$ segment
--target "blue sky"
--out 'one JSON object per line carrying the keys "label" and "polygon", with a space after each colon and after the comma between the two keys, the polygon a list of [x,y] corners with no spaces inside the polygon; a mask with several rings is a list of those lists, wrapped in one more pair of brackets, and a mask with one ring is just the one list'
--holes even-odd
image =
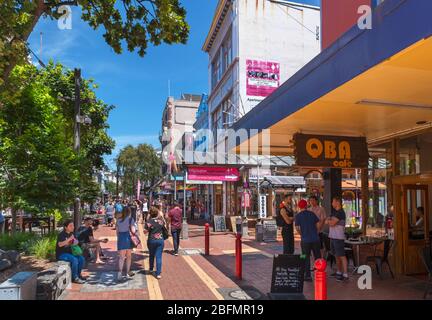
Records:
{"label": "blue sky", "polygon": [[[127,144],[149,143],[159,148],[158,136],[161,125],[161,115],[168,93],[168,80],[171,84],[171,95],[177,97],[182,93],[208,93],[208,57],[201,49],[209,28],[218,0],[181,0],[187,11],[187,20],[191,27],[190,37],[187,45],[162,45],[158,47],[149,47],[145,57],[141,58],[135,53],[126,51],[118,56],[105,42],[102,36],[103,30],[95,31],[80,19],[80,10],[72,6],[72,30],[60,30],[56,22],[45,18],[38,23],[29,40],[30,46],[40,57],[43,62],[53,59],[71,68],[80,67],[85,78],[93,78],[100,87],[97,91],[98,97],[108,103],[116,106],[109,119],[110,128],[109,133],[116,141],[117,145],[112,156],[107,157],[108,166],[112,166],[112,160],[118,151]],[[319,0],[303,0],[304,3],[319,4]],[[43,32],[42,51],[41,53],[40,36]]]}

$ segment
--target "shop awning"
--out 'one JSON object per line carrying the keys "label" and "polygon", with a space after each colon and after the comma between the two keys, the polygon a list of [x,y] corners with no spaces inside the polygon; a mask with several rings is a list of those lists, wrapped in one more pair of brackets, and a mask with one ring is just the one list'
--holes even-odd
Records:
{"label": "shop awning", "polygon": [[305,185],[305,181],[304,177],[300,176],[265,176],[263,181],[268,181],[272,186],[279,187],[283,186],[286,187],[303,188]]}
{"label": "shop awning", "polygon": [[[260,147],[269,148],[272,155],[289,155],[293,154],[292,137],[295,132],[344,136],[365,136],[369,144],[374,144],[397,135],[432,127],[432,96],[431,92],[432,74],[432,0],[387,0],[374,10],[372,29],[362,30],[356,25],[329,48],[325,50],[287,81],[282,86],[243,117],[234,125],[234,129],[270,129],[270,145],[262,145],[259,135],[251,139],[258,139]],[[241,153],[240,146],[249,142],[250,139],[237,142],[237,152]]]}

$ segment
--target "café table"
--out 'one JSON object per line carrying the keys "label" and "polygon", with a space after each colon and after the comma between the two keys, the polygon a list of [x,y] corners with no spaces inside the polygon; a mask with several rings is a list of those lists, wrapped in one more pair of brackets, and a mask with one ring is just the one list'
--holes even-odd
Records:
{"label": "caf\u00e9 table", "polygon": [[356,273],[360,266],[360,247],[363,246],[376,246],[383,242],[384,240],[385,239],[371,238],[369,237],[365,239],[351,239],[345,240],[345,244],[351,245],[354,249],[356,256],[355,267],[352,273],[352,275]]}

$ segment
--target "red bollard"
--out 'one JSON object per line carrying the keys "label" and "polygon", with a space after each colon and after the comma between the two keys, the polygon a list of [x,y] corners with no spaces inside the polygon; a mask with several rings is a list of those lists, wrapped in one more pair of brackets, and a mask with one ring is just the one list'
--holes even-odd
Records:
{"label": "red bollard", "polygon": [[236,237],[236,245],[235,243],[236,251],[235,249],[236,257],[236,275],[238,280],[242,280],[242,247],[241,234],[237,234]]}
{"label": "red bollard", "polygon": [[209,254],[209,241],[210,235],[209,226],[210,226],[207,222],[205,225],[205,255],[208,256]]}
{"label": "red bollard", "polygon": [[315,300],[327,300],[327,285],[326,270],[327,264],[325,260],[323,259],[317,259],[314,264],[315,270]]}

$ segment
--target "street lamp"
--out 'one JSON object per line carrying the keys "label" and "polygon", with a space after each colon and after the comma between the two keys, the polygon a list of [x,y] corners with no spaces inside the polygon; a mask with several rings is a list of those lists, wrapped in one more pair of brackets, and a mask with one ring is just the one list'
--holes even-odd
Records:
{"label": "street lamp", "polygon": [[[81,100],[80,96],[81,84],[81,69],[74,69],[75,89],[75,100],[74,133],[74,150],[78,155],[80,151],[80,125],[83,124],[87,125],[91,125],[91,119],[87,116],[81,116]],[[80,198],[76,197],[74,200],[74,212],[73,219],[75,227],[77,227],[81,224],[80,209]]]}

